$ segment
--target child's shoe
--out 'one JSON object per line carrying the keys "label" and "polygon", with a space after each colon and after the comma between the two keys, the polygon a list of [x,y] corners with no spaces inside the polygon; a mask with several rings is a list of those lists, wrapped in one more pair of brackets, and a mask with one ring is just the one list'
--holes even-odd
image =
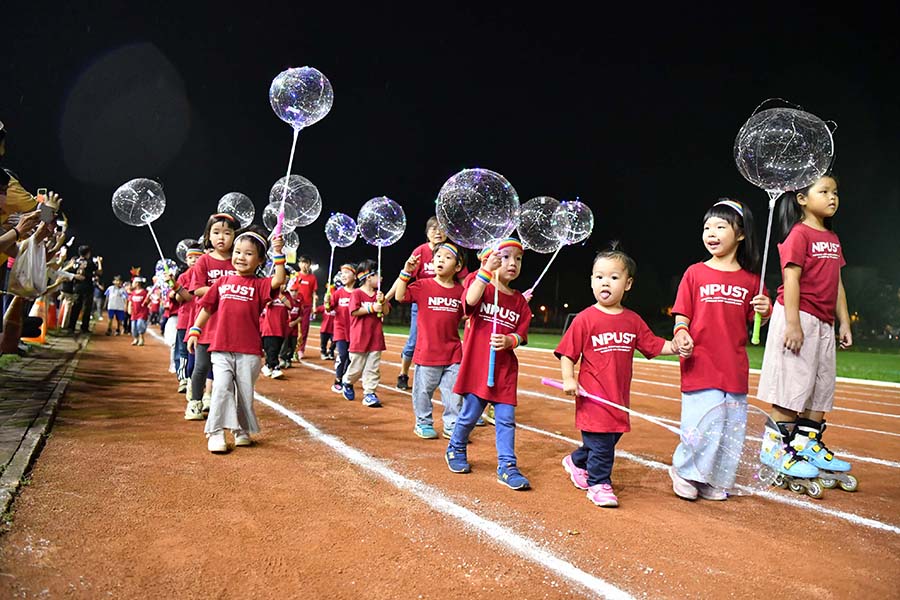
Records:
{"label": "child's shoe", "polygon": [[198,420],[203,420],[202,405],[202,401],[189,401],[186,407],[184,417],[185,420],[197,421]]}
{"label": "child's shoe", "polygon": [[328,360],[328,355],[325,353],[320,353],[320,360],[324,360],[322,361]]}
{"label": "child's shoe", "polygon": [[278,367],[271,372],[271,378],[274,379],[278,379],[282,377],[283,377],[283,373]]}
{"label": "child's shoe", "polygon": [[189,384],[189,380],[187,379],[180,379],[179,382],[178,386],[177,393],[182,394],[180,393],[185,393]]}
{"label": "child's shoe", "polygon": [[224,430],[220,430],[220,431],[210,434],[208,440],[208,450],[213,453],[223,453],[227,452],[228,448],[225,438]]}
{"label": "child's shoe", "polygon": [[336,381],[331,387],[331,391],[339,394],[343,392],[343,387],[341,383]]}
{"label": "child's shoe", "polygon": [[586,490],[590,487],[588,481],[588,470],[577,467],[572,459],[571,455],[567,455],[562,461],[562,465],[569,476],[571,481],[575,487],[582,490]]}
{"label": "child's shoe", "polygon": [[515,464],[509,463],[507,465],[498,467],[497,472],[497,481],[505,485],[514,490],[525,490],[530,488],[530,481],[520,472]]}
{"label": "child's shoe", "polygon": [[261,372],[265,377],[271,377],[272,371],[267,365],[263,365]]}
{"label": "child's shoe", "polygon": [[382,406],[376,394],[372,393],[364,395],[362,402],[363,406],[371,408],[376,408]]}
{"label": "child's shoe", "polygon": [[611,484],[598,484],[588,488],[586,495],[589,500],[597,506],[602,507],[618,507],[618,500],[612,488]]}
{"label": "child's shoe", "polygon": [[419,437],[425,439],[435,439],[439,437],[432,425],[424,424],[417,424],[414,428],[414,433]]}
{"label": "child's shoe", "polygon": [[202,409],[201,409],[204,415],[208,414],[210,410],[211,402],[211,393],[205,392],[203,396],[201,401]]}
{"label": "child's shoe", "polygon": [[445,460],[451,472],[458,473],[467,473],[471,472],[471,467],[467,461],[466,452],[457,452],[454,450],[449,448],[445,454]]}
{"label": "child's shoe", "polygon": [[681,477],[677,472],[674,466],[670,466],[668,470],[669,475],[673,483],[673,492],[679,497],[686,500],[695,500],[698,496],[698,489],[692,482]]}
{"label": "child's shoe", "polygon": [[235,446],[238,447],[247,447],[252,445],[253,441],[249,433],[243,430],[233,430]]}
{"label": "child's shoe", "polygon": [[355,400],[355,392],[353,386],[350,384],[343,384],[343,395],[346,400],[351,401]]}
{"label": "child's shoe", "polygon": [[728,495],[725,490],[702,482],[694,482],[698,493],[699,498],[714,501],[724,501],[728,499]]}
{"label": "child's shoe", "polygon": [[397,383],[396,387],[401,390],[410,390],[409,383],[409,376],[402,374],[398,376]]}
{"label": "child's shoe", "polygon": [[132,346],[136,346],[138,343],[138,339],[136,338],[134,338],[131,344]]}
{"label": "child's shoe", "polygon": [[140,346],[144,346],[144,342],[143,335],[142,335],[138,338],[138,342],[137,345]]}
{"label": "child's shoe", "polygon": [[111,336],[112,335],[112,331],[109,327],[106,331],[105,335],[107,336]]}

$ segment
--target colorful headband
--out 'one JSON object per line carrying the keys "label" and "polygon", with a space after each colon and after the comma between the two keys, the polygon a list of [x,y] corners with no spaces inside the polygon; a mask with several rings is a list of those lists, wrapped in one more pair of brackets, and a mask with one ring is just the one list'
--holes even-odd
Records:
{"label": "colorful headband", "polygon": [[268,243],[265,238],[258,234],[252,231],[247,231],[237,236],[235,243],[242,238],[246,237],[250,237],[259,242],[264,248],[268,248]]}
{"label": "colorful headband", "polygon": [[354,274],[358,273],[356,267],[351,264],[345,264],[341,266],[339,270],[349,270]]}
{"label": "colorful headband", "polygon": [[361,283],[367,279],[369,277],[375,274],[375,272],[373,271],[361,271],[363,272],[359,272],[357,276],[357,280]]}
{"label": "colorful headband", "polygon": [[236,218],[232,215],[227,213],[216,213],[209,218],[214,219],[225,219],[233,223],[237,222]]}
{"label": "colorful headband", "polygon": [[188,249],[185,254],[188,256],[203,255],[204,251],[201,249]]}
{"label": "colorful headband", "polygon": [[480,251],[476,255],[477,259],[481,261],[485,260],[488,257],[493,253],[493,248],[489,247],[485,247]]}
{"label": "colorful headband", "polygon": [[449,251],[458,259],[459,257],[459,249],[453,244],[449,242],[441,242],[435,249],[435,253],[438,249],[445,248]]}
{"label": "colorful headband", "polygon": [[744,214],[742,205],[738,202],[731,200],[722,200],[718,202],[713,206],[724,205],[728,206],[734,210],[743,218]]}
{"label": "colorful headband", "polygon": [[519,240],[515,238],[510,237],[502,240],[497,243],[496,248],[497,252],[506,248],[516,248],[524,252],[523,246]]}

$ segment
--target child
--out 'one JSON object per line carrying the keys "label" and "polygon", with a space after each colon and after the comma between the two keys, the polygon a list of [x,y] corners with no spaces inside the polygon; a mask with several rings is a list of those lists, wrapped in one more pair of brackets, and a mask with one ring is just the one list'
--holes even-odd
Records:
{"label": "child", "polygon": [[176,375],[178,379],[178,394],[185,393],[190,383],[190,378],[193,371],[193,355],[187,352],[185,341],[185,336],[196,315],[196,298],[187,291],[192,275],[191,270],[204,253],[200,242],[194,241],[188,244],[185,254],[186,270],[178,276],[170,292],[170,297],[180,305],[177,314],[177,326],[175,352],[176,356]]}
{"label": "child", "polygon": [[159,285],[154,276],[153,281],[153,285],[149,292],[149,323],[155,325],[159,323],[160,312],[162,297]]}
{"label": "child", "polygon": [[288,313],[288,324],[287,335],[284,341],[281,349],[279,365],[281,369],[290,369],[297,347],[300,321],[302,317],[302,300],[297,293],[288,290],[291,302],[290,309]]}
{"label": "child", "polygon": [[[554,352],[561,362],[564,393],[576,396],[576,426],[582,433],[583,445],[561,461],[575,487],[586,491],[587,498],[599,507],[617,507],[618,501],[611,483],[615,446],[624,432],[630,431],[629,415],[625,412],[577,395],[579,389],[628,408],[634,351],[638,350],[649,359],[661,354],[671,355],[679,353],[675,343],[656,336],[636,313],[622,306],[623,295],[631,289],[636,268],[635,262],[614,243],[610,250],[600,252],[594,260],[591,277],[591,288],[597,303],[578,314]],[[575,362],[582,361],[577,381],[575,377]]]}
{"label": "child", "polygon": [[334,328],[334,321],[335,311],[327,309],[324,305],[317,307],[317,312],[320,312],[322,316],[320,331],[320,356],[321,360],[334,360],[333,334]]}
{"label": "child", "polygon": [[298,294],[302,301],[302,319],[300,323],[300,339],[297,351],[297,360],[302,359],[306,346],[310,324],[310,316],[315,313],[316,306],[315,293],[317,289],[317,280],[311,271],[311,260],[308,256],[302,255],[298,258],[299,273],[295,277],[291,287],[292,291]]}
{"label": "child", "polygon": [[[463,355],[454,391],[463,397],[463,405],[452,433],[445,456],[449,469],[456,473],[469,473],[471,468],[467,460],[466,445],[471,432],[488,403],[493,403],[495,411],[496,445],[498,460],[497,481],[515,490],[524,490],[530,488],[529,480],[518,470],[515,452],[515,412],[517,389],[518,364],[514,349],[526,342],[528,329],[532,316],[526,301],[520,292],[511,289],[509,285],[520,273],[523,251],[521,243],[513,238],[507,238],[499,243],[487,261],[486,267],[481,268],[465,290],[463,295],[465,312],[469,319],[465,337]],[[489,359],[491,347],[496,351],[495,382],[491,388],[487,384]],[[497,333],[492,334],[495,320]]]}
{"label": "child", "polygon": [[[681,360],[681,430],[694,430],[708,411],[720,405],[725,405],[727,417],[722,426],[730,430],[743,430],[746,424],[749,365],[746,349],[748,341],[748,322],[758,313],[767,319],[771,311],[771,302],[765,294],[757,295],[760,283],[759,260],[754,234],[753,218],[749,207],[732,199],[722,199],[706,211],[703,220],[702,242],[711,256],[707,261],[691,265],[682,278],[672,312],[675,316],[674,339],[678,347],[692,348],[692,356]],[[713,465],[723,471],[721,479],[733,482],[738,463],[728,457],[740,455],[741,449],[719,446],[729,442],[725,438],[719,443],[708,441],[704,447],[691,450],[682,443],[676,449],[669,472],[675,494],[684,499],[727,500],[726,490],[708,485],[705,475]]]}
{"label": "child", "polygon": [[414,434],[424,439],[434,439],[438,437],[433,425],[433,392],[440,387],[443,406],[443,433],[447,440],[451,437],[462,401],[461,397],[453,392],[462,358],[462,347],[459,336],[459,324],[464,315],[462,300],[463,287],[456,281],[456,276],[463,266],[459,248],[450,242],[443,242],[434,249],[433,262],[435,277],[419,279],[409,285],[412,273],[418,270],[420,257],[414,254],[407,261],[404,268],[394,286],[397,300],[403,302],[417,303],[422,307],[418,317],[421,324],[421,333],[418,337],[413,359],[416,366],[412,396],[416,422]]}
{"label": "child", "polygon": [[107,301],[108,326],[107,327],[106,336],[111,336],[113,331],[113,318],[116,322],[115,335],[120,336],[122,330],[125,318],[125,312],[128,295],[122,284],[122,280],[121,276],[117,275],[113,278],[113,283],[106,289],[105,294]]}
{"label": "child", "polygon": [[335,362],[335,380],[331,388],[334,393],[343,393],[343,378],[349,366],[349,360],[350,320],[349,311],[350,296],[356,284],[357,269],[355,265],[345,264],[340,267],[340,275],[344,286],[327,293],[324,300],[326,308],[334,310],[335,314],[333,333],[333,342],[337,351],[337,356]]}
{"label": "child", "polygon": [[208,439],[208,451],[215,453],[228,452],[224,429],[233,431],[235,447],[252,445],[250,434],[260,432],[253,406],[254,387],[260,371],[260,316],[266,303],[274,297],[285,281],[285,258],[282,253],[283,241],[279,235],[272,240],[274,253],[273,260],[275,267],[273,277],[259,279],[256,275],[257,268],[266,261],[267,244],[264,230],[251,226],[236,237],[233,249],[232,262],[236,274],[220,276],[205,292],[200,302],[200,311],[188,335],[188,350],[193,351],[198,347],[203,328],[214,314],[220,315],[221,322],[229,326],[214,327],[209,346],[214,373],[212,402],[205,429]]}
{"label": "child", "polygon": [[276,295],[265,307],[260,321],[263,347],[265,354],[265,363],[262,369],[262,374],[273,379],[280,379],[283,375],[279,362],[279,355],[285,339],[290,331],[289,324],[289,314],[292,304],[286,289],[279,289]]}
{"label": "child", "polygon": [[[843,489],[856,489],[856,479],[844,474],[850,470],[850,463],[834,457],[821,439],[825,426],[825,414],[833,408],[836,369],[834,322],[838,320],[840,345],[844,350],[853,344],[848,306],[840,271],[845,263],[839,238],[832,230],[832,220],[839,204],[837,178],[827,173],[808,187],[785,195],[779,206],[779,217],[784,237],[778,246],[783,278],[769,327],[758,393],[759,399],[772,403],[771,418],[777,423],[779,431],[767,430],[763,443],[763,461],[779,469],[782,474],[805,479],[817,477],[819,468],[841,481]],[[783,449],[779,439],[787,440],[787,447]]]}
{"label": "child", "polygon": [[143,278],[137,278],[133,283],[133,288],[128,300],[128,305],[130,308],[131,322],[131,328],[133,339],[132,346],[144,346],[143,334],[146,332],[148,320],[150,315],[148,306],[150,301],[149,295],[147,290],[143,288]]}
{"label": "child", "polygon": [[[219,277],[236,274],[232,264],[232,245],[238,226],[238,219],[230,213],[216,213],[208,219],[203,238],[205,247],[212,251],[208,254],[202,255],[190,271],[192,275],[187,290],[200,300]],[[217,318],[213,316],[198,342],[190,388],[191,397],[186,406],[185,420],[202,420],[205,412],[209,411],[210,396],[204,393],[208,375],[211,369],[211,361],[208,349],[215,333]]]}
{"label": "child", "polygon": [[377,262],[368,259],[360,264],[357,277],[360,287],[350,293],[348,309],[350,317],[349,338],[349,366],[343,376],[343,396],[350,401],[355,399],[353,384],[362,377],[364,396],[362,402],[363,406],[374,408],[382,407],[376,392],[380,379],[380,366],[381,354],[386,348],[382,325],[382,315],[388,313],[390,305],[384,302],[384,294],[378,290],[379,281],[377,273]]}

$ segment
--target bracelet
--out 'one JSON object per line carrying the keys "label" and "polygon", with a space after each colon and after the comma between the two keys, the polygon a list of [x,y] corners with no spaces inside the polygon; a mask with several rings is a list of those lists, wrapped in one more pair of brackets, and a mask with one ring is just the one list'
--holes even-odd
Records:
{"label": "bracelet", "polygon": [[493,278],[493,273],[484,268],[480,268],[475,277],[486,284],[490,284]]}
{"label": "bracelet", "polygon": [[371,303],[367,303],[365,307],[367,314],[373,314],[374,312],[374,305]]}
{"label": "bracelet", "polygon": [[512,347],[513,349],[518,347],[522,344],[523,340],[523,339],[520,335],[516,334],[509,334],[511,335],[509,336],[513,338],[513,343]]}
{"label": "bracelet", "polygon": [[689,332],[689,327],[687,323],[682,321],[678,321],[675,325],[673,329],[673,336],[678,334],[682,330]]}
{"label": "bracelet", "polygon": [[412,276],[412,274],[405,271],[406,270],[401,270],[399,277],[399,278],[402,282],[407,283],[411,280]]}
{"label": "bracelet", "polygon": [[275,254],[272,258],[274,266],[275,265],[282,265],[286,264],[286,256],[283,254]]}
{"label": "bracelet", "polygon": [[199,327],[193,326],[192,326],[189,331],[187,335],[187,338],[195,337],[199,338],[202,332],[202,331]]}
{"label": "bracelet", "polygon": [[16,227],[12,228],[14,229],[16,236],[16,241],[20,241],[21,237],[21,234],[18,228]]}

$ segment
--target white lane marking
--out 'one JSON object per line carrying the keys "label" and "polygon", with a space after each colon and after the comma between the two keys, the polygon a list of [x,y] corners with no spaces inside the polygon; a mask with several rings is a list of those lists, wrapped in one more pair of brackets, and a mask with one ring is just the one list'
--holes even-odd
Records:
{"label": "white lane marking", "polygon": [[380,477],[399,489],[407,492],[423,501],[432,508],[462,522],[465,526],[489,537],[495,543],[506,548],[524,559],[541,565],[560,576],[588,589],[602,597],[614,600],[625,600],[633,598],[628,593],[606,581],[584,571],[541,547],[541,543],[517,533],[511,529],[481,516],[447,498],[441,490],[414,479],[409,478],[388,467],[384,462],[350,446],[337,437],[323,432],[314,425],[296,413],[258,393],[254,393],[257,400],[299,425],[316,441],[325,445],[352,463],[371,473]]}

